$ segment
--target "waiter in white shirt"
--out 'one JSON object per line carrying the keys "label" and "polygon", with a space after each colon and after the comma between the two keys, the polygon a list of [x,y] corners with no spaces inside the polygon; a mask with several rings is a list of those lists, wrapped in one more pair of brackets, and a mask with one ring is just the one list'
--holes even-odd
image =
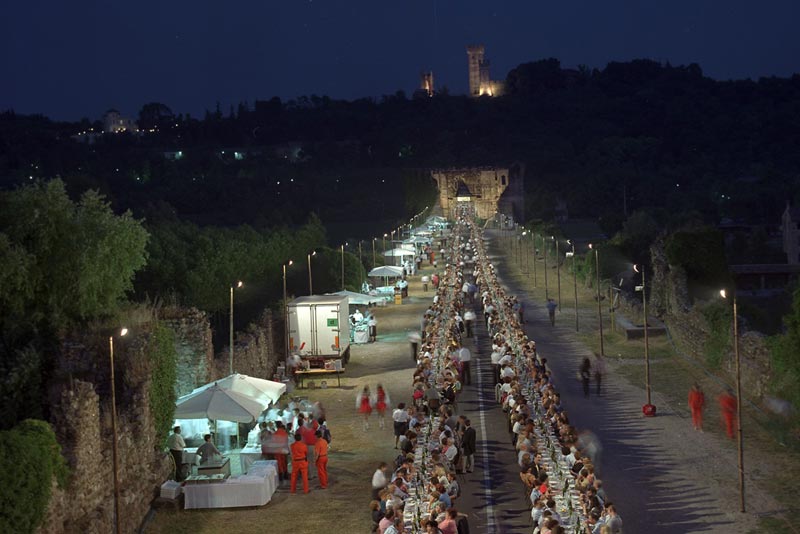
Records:
{"label": "waiter in white shirt", "polygon": [[176,425],[173,429],[173,434],[170,435],[167,440],[167,445],[173,458],[175,465],[175,480],[180,483],[183,479],[182,465],[183,463],[183,452],[186,446],[185,442],[181,434],[181,427]]}
{"label": "waiter in white shirt", "polygon": [[466,385],[471,385],[471,372],[470,368],[471,354],[468,348],[462,346],[458,351],[458,358],[462,365],[462,374],[461,381]]}

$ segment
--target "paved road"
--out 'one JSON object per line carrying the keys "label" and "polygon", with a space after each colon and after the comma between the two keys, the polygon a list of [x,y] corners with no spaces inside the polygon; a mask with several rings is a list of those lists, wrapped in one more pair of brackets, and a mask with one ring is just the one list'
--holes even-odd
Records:
{"label": "paved road", "polygon": [[[537,350],[545,357],[553,370],[558,391],[574,425],[581,429],[591,429],[603,444],[601,475],[610,499],[618,505],[626,533],[668,534],[696,532],[746,532],[756,524],[754,514],[739,514],[735,449],[722,447],[717,437],[692,431],[691,425],[672,410],[664,399],[654,394],[654,403],[659,407],[659,416],[651,419],[641,417],[644,390],[613,374],[614,364],[609,362],[608,375],[602,396],[585,399],[579,382],[574,378],[584,357],[593,355],[586,347],[575,340],[572,324],[550,326],[544,305],[532,301],[511,282],[506,281],[506,287],[524,300],[526,308],[526,334],[537,342]],[[510,489],[505,487],[494,507],[496,516],[510,517],[519,505],[513,496],[521,492],[518,477]],[[493,263],[500,274],[504,272],[503,259],[498,255],[497,239],[493,239],[490,248]],[[757,510],[758,495],[747,492],[751,510]],[[502,439],[503,429],[487,431],[493,440]],[[513,458],[504,452],[497,460],[513,464]],[[502,532],[520,532],[515,526],[506,531],[504,522]]]}
{"label": "paved road", "polygon": [[495,392],[490,358],[491,346],[484,323],[478,319],[476,329],[477,339],[464,344],[472,351],[473,378],[471,386],[465,387],[459,398],[459,413],[469,418],[477,433],[477,449],[474,472],[461,477],[465,483],[461,498],[454,505],[461,511],[469,514],[470,532],[482,534],[531,534],[530,508],[525,500],[514,448],[511,443],[505,415],[495,400]]}

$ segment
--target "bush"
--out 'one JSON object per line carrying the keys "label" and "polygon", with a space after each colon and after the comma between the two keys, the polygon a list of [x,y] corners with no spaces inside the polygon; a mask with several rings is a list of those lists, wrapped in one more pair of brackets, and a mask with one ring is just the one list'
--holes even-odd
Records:
{"label": "bush", "polygon": [[683,267],[687,273],[690,283],[705,285],[717,288],[729,286],[731,280],[727,265],[722,234],[716,229],[709,227],[700,227],[676,231],[668,237],[665,243],[665,251],[670,265]]}
{"label": "bush", "polygon": [[704,350],[707,364],[712,368],[719,368],[722,362],[724,356],[731,348],[731,340],[732,314],[731,309],[727,302],[718,300],[709,302],[700,309],[709,326],[709,336],[704,345]]}
{"label": "bush", "polygon": [[157,323],[153,330],[151,342],[148,348],[147,356],[150,364],[152,381],[149,396],[149,403],[154,422],[157,443],[163,443],[172,425],[176,398],[175,385],[177,378],[177,367],[174,334],[169,328]]}
{"label": "bush", "polygon": [[3,479],[0,483],[0,532],[30,533],[35,531],[44,519],[51,495],[52,481],[54,476],[59,486],[65,486],[69,473],[66,463],[61,454],[61,449],[49,424],[40,420],[27,419],[10,430],[0,432],[0,475]]}
{"label": "bush", "polygon": [[770,337],[769,344],[771,351],[773,370],[773,379],[770,385],[772,393],[791,402],[797,411],[800,406],[800,288],[794,291],[792,310],[783,319],[785,330],[783,334]]}

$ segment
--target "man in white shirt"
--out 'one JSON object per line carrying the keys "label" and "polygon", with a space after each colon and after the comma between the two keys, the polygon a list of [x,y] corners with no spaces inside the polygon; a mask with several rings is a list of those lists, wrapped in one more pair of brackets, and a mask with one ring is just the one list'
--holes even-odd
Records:
{"label": "man in white shirt", "polygon": [[465,347],[461,347],[458,351],[458,358],[462,365],[462,382],[466,385],[471,385],[471,371],[470,367],[471,355],[470,351]]}
{"label": "man in white shirt", "polygon": [[401,436],[404,436],[408,428],[408,424],[411,417],[406,409],[405,403],[400,403],[397,408],[393,411],[392,418],[394,423],[395,445],[396,450],[398,447],[398,443]]}
{"label": "man in white shirt", "polygon": [[372,496],[374,500],[378,500],[380,491],[387,486],[388,482],[386,475],[388,469],[388,465],[382,461],[378,468],[373,475],[372,480]]}
{"label": "man in white shirt", "polygon": [[181,434],[181,426],[175,426],[171,435],[167,438],[167,445],[173,458],[175,465],[175,480],[180,483],[183,479],[183,471],[182,467],[183,463],[183,452],[186,446],[185,442]]}
{"label": "man in white shirt", "polygon": [[473,337],[473,329],[474,323],[476,319],[476,313],[471,309],[467,309],[464,314],[464,319],[466,331],[466,334],[469,338]]}

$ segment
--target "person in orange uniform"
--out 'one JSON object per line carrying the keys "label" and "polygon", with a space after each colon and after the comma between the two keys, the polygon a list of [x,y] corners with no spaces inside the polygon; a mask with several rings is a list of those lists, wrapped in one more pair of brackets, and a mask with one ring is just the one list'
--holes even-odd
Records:
{"label": "person in orange uniform", "polygon": [[289,478],[288,467],[287,454],[289,451],[289,446],[288,442],[289,438],[288,434],[282,421],[276,421],[276,430],[273,434],[273,439],[276,445],[276,450],[280,449],[281,452],[275,452],[274,456],[277,462],[279,480],[285,480]]}
{"label": "person in orange uniform", "polygon": [[316,435],[316,442],[314,446],[315,456],[315,463],[320,483],[321,489],[326,489],[328,485],[328,475],[327,471],[328,453],[328,444],[327,440],[323,439],[321,430],[317,430]]}
{"label": "person in orange uniform", "polygon": [[291,484],[290,491],[292,494],[296,493],[297,478],[299,473],[302,476],[304,494],[309,492],[308,474],[307,445],[303,443],[301,433],[295,435],[295,441],[290,447],[292,462]]}
{"label": "person in orange uniform", "polygon": [[688,404],[690,408],[692,417],[693,429],[702,431],[702,426],[703,410],[705,402],[705,396],[699,384],[695,383],[691,389],[688,396]]}
{"label": "person in orange uniform", "polygon": [[732,439],[734,436],[734,423],[737,412],[737,399],[729,389],[719,397],[719,402],[721,410],[721,414],[725,424],[727,436]]}

